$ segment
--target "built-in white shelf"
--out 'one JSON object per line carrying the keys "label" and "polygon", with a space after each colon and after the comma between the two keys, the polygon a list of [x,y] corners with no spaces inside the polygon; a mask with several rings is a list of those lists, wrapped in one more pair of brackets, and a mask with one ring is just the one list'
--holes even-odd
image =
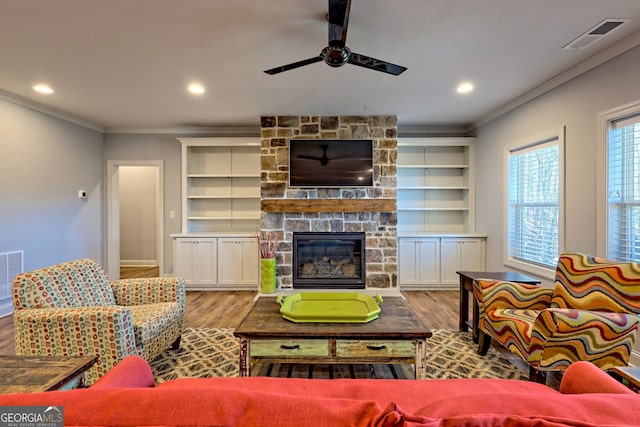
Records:
{"label": "built-in white shelf", "polygon": [[260,141],[255,138],[181,138],[182,148],[183,233],[191,233],[235,231],[255,231],[259,229],[260,213],[260,170]]}
{"label": "built-in white shelf", "polygon": [[474,150],[474,138],[402,138],[398,139],[397,186],[398,232],[409,231],[440,233],[470,233],[475,231],[475,223]]}

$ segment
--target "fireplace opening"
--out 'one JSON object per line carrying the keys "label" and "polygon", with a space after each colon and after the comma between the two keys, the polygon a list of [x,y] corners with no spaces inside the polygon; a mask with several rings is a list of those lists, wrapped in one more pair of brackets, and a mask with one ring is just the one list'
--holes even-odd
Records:
{"label": "fireplace opening", "polygon": [[293,288],[332,288],[361,289],[365,288],[365,233],[293,233]]}

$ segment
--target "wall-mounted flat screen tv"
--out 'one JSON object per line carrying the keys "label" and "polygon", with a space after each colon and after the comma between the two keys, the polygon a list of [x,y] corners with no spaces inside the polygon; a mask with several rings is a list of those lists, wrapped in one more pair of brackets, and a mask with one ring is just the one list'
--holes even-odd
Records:
{"label": "wall-mounted flat screen tv", "polygon": [[347,140],[291,139],[289,149],[289,183],[291,187],[364,187],[373,185],[373,140]]}

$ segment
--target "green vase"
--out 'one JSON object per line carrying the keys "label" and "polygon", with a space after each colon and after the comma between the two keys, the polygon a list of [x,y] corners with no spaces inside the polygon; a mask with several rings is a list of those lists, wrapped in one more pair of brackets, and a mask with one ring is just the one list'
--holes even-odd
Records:
{"label": "green vase", "polygon": [[274,293],[276,290],[276,258],[260,258],[260,274],[261,272],[260,281],[261,293]]}

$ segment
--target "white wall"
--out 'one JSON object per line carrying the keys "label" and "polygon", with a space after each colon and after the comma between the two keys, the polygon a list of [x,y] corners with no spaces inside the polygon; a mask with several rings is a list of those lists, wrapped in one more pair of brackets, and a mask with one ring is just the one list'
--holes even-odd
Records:
{"label": "white wall", "polygon": [[596,253],[596,119],[598,113],[640,99],[640,87],[638,73],[640,66],[640,48],[636,48],[622,55],[477,129],[476,157],[477,207],[477,230],[488,234],[487,247],[487,270],[505,270],[503,262],[504,184],[504,151],[506,146],[522,139],[553,128],[566,126],[566,240],[565,249],[603,256]]}
{"label": "white wall", "polygon": [[[4,99],[0,99],[0,252],[24,249],[24,267],[26,271],[68,260],[87,257],[96,259],[104,265],[103,186],[103,134],[31,109]],[[78,190],[85,190],[89,194],[87,199],[78,199]]]}
{"label": "white wall", "polygon": [[[477,231],[488,234],[486,262],[487,271],[510,270],[503,265],[504,181],[504,150],[506,146],[520,140],[523,136],[534,135],[546,130],[566,126],[566,240],[565,249],[600,256],[607,256],[596,252],[596,124],[597,114],[640,99],[640,48],[636,48],[569,82],[478,129],[476,152],[476,179]],[[640,338],[635,349],[640,352]]]}
{"label": "white wall", "polygon": [[142,265],[153,266],[158,265],[156,236],[157,232],[157,220],[156,216],[157,204],[156,168],[152,166],[120,166],[119,171],[120,247],[120,259],[121,265],[138,266]]}

